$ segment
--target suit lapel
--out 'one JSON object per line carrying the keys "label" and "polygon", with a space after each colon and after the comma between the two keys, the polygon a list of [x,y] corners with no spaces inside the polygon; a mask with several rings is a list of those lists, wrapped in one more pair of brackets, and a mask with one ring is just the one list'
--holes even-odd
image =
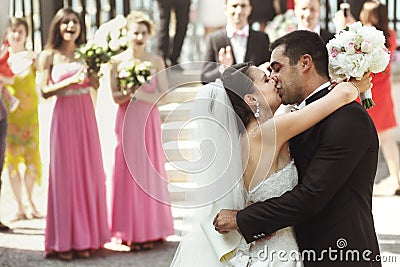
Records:
{"label": "suit lapel", "polygon": [[325,88],[321,90],[310,97],[311,98],[306,99],[306,105],[307,105],[313,102],[329,93],[329,92],[328,88]]}
{"label": "suit lapel", "polygon": [[[318,143],[313,142],[317,133],[318,129],[314,126],[296,136],[289,140],[289,144],[291,153],[295,161],[296,166],[298,171],[299,181],[303,181],[302,180],[314,155],[317,147]],[[329,93],[328,88],[325,88],[311,96],[310,98],[306,100],[306,105],[307,105],[313,102]]]}
{"label": "suit lapel", "polygon": [[247,40],[246,49],[245,55],[244,62],[246,62],[250,61],[250,56],[249,54],[251,50],[251,47],[250,46],[254,37],[253,32],[250,28],[249,30],[249,35]]}

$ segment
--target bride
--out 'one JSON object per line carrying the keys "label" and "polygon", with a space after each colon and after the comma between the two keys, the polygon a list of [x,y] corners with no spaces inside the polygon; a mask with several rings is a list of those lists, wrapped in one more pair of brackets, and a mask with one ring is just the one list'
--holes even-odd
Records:
{"label": "bride", "polygon": [[[281,266],[288,267],[303,266],[301,259],[291,252],[299,252],[294,231],[290,226],[280,230],[270,237],[261,237],[251,244],[247,244],[243,238],[240,242],[233,257],[225,262],[220,262],[199,225],[208,215],[213,205],[223,208],[239,209],[246,205],[279,196],[297,185],[297,170],[289,154],[288,140],[319,122],[339,108],[355,100],[358,95],[358,89],[354,84],[347,82],[337,84],[334,90],[325,97],[310,104],[301,110],[273,117],[273,115],[282,102],[275,86],[275,81],[267,76],[262,70],[249,63],[243,63],[230,67],[222,74],[222,79],[204,86],[197,95],[194,107],[193,118],[197,118],[196,140],[211,141],[213,147],[207,147],[211,142],[203,142],[204,147],[200,146],[202,156],[205,160],[196,162],[199,171],[194,175],[194,180],[200,187],[187,195],[187,202],[195,207],[194,215],[189,221],[191,229],[183,234],[181,242],[170,266]],[[366,77],[356,84],[361,88],[370,88],[370,79]],[[279,251],[288,252],[279,255]],[[211,161],[208,165],[204,161]]]}

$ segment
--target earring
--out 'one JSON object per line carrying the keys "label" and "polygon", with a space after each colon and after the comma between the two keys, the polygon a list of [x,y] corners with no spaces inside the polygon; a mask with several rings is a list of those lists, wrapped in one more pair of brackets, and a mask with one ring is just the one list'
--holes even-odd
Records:
{"label": "earring", "polygon": [[260,115],[259,111],[260,113],[259,106],[259,102],[256,102],[256,110],[254,114],[255,118],[258,118]]}

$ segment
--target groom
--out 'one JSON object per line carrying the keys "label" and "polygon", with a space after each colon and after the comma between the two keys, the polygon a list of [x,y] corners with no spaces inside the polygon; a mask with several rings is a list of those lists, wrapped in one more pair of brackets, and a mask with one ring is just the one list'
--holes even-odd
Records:
{"label": "groom", "polygon": [[[375,232],[372,211],[372,190],[377,165],[378,147],[378,140],[375,128],[369,116],[360,104],[354,102],[339,109],[321,122],[290,140],[290,150],[295,162],[299,176],[299,184],[292,190],[279,197],[256,203],[240,211],[222,210],[215,219],[214,224],[217,230],[221,233],[232,230],[239,230],[248,243],[269,235],[287,226],[295,226],[296,235],[300,249],[304,255],[303,259],[305,266],[381,266],[379,258],[379,248]],[[280,38],[271,45],[271,74],[277,82],[277,89],[284,104],[297,104],[299,109],[327,94],[329,85],[328,68],[328,55],[325,45],[317,34],[307,31],[295,31]]]}

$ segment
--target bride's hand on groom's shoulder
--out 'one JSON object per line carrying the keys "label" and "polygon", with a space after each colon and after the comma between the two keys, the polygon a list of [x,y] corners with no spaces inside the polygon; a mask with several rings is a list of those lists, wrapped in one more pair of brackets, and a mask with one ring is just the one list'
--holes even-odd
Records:
{"label": "bride's hand on groom's shoulder", "polygon": [[216,216],[213,221],[213,225],[214,225],[216,231],[222,234],[228,233],[230,231],[238,230],[238,224],[237,226],[236,216],[238,211],[236,210],[230,210],[222,209]]}
{"label": "bride's hand on groom's shoulder", "polygon": [[343,79],[339,78],[334,78],[336,79],[331,79],[330,83],[331,83],[330,87],[329,88],[330,90],[337,86],[338,84],[344,81]]}

